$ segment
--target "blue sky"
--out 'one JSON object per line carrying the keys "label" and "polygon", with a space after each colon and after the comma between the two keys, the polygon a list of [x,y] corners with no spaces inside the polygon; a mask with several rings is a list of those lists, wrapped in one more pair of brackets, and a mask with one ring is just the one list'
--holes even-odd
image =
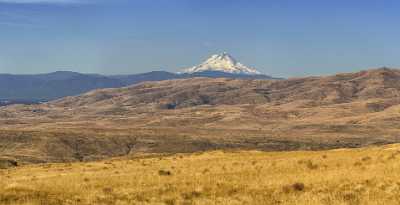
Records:
{"label": "blue sky", "polygon": [[118,74],[138,73],[154,70],[176,71],[199,63],[212,54],[227,51],[244,64],[255,67],[263,73],[283,77],[329,74],[340,72],[349,72],[383,66],[400,67],[400,29],[398,25],[400,21],[400,1],[382,0],[328,0],[180,0],[0,0],[0,73],[38,73],[67,70],[89,73]]}

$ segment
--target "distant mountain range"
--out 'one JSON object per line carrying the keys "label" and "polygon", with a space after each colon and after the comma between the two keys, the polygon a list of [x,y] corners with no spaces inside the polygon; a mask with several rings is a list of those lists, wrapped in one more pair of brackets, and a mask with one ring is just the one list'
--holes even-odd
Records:
{"label": "distant mountain range", "polygon": [[[25,75],[0,74],[0,106],[16,103],[21,103],[28,104],[43,101],[47,101],[69,96],[78,95],[95,89],[108,88],[117,88],[147,81],[156,81],[176,79],[183,79],[197,77],[220,78],[255,79],[273,79],[269,76],[260,74],[255,70],[250,70],[241,64],[236,62],[229,54],[224,53],[219,55],[214,55],[207,61],[199,66],[197,70],[191,70],[190,72],[174,73],[163,71],[154,71],[146,73],[129,75],[114,75],[108,76],[96,74],[88,74],[66,71],[59,71],[47,74]],[[252,73],[246,71],[254,71]]]}

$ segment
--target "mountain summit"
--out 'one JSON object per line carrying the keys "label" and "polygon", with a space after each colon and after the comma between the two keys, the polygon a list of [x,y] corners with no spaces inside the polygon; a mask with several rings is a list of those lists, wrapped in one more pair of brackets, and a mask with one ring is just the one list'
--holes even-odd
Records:
{"label": "mountain summit", "polygon": [[216,71],[235,74],[257,75],[261,74],[260,72],[253,68],[248,67],[235,60],[232,56],[225,52],[220,54],[219,54],[211,56],[211,57],[201,64],[197,66],[196,66],[186,69],[183,70],[183,73],[190,73],[188,74],[207,71]]}

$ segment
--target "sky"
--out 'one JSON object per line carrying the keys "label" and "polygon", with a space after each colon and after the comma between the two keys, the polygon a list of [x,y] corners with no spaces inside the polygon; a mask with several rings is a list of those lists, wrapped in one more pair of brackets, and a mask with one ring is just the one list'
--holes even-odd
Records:
{"label": "sky", "polygon": [[292,77],[314,75],[326,75],[341,72],[350,72],[383,66],[400,68],[400,26],[400,0],[304,0],[300,1],[294,0],[0,0],[0,73],[24,74],[29,73],[42,73],[65,70],[87,73],[114,74],[131,74],[159,70],[175,72],[181,69],[199,64],[213,54],[227,52],[244,64],[253,67],[266,74],[278,77]]}

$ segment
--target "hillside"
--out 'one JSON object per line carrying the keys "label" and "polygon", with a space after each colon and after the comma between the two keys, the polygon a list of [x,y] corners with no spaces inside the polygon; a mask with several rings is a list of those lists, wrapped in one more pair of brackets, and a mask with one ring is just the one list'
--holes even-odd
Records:
{"label": "hillside", "polygon": [[374,144],[384,144],[398,142],[400,111],[399,99],[400,91],[400,70],[383,68],[352,73],[339,74],[331,76],[312,77],[283,80],[274,80],[211,78],[196,78],[148,82],[122,88],[95,90],[79,96],[68,97],[40,105],[24,106],[20,105],[10,106],[0,109],[0,141],[0,154],[14,160],[26,162],[82,161],[140,153],[174,153],[235,148],[245,149],[270,150],[328,149],[346,147],[359,147]]}
{"label": "hillside", "polygon": [[22,100],[39,101],[45,101],[55,99],[62,97],[80,94],[95,89],[117,87],[121,87],[127,85],[115,80],[114,80],[105,76],[86,74],[71,72],[60,71],[55,73],[32,75],[22,75],[0,74],[0,99],[15,101]]}
{"label": "hillside", "polygon": [[400,71],[383,68],[383,69],[364,71],[356,73],[340,74],[334,76],[302,78],[296,79],[270,81],[262,80],[222,79],[200,78],[179,80],[165,81],[141,84],[119,89],[98,90],[80,96],[63,99],[52,103],[52,105],[77,107],[82,106],[121,104],[120,105],[126,107],[139,107],[144,105],[153,104],[161,105],[161,108],[177,108],[190,107],[202,105],[222,105],[265,104],[278,105],[302,101],[303,105],[315,106],[335,104],[348,103],[365,100],[371,100],[378,99],[392,101],[400,97]]}
{"label": "hillside", "polygon": [[198,72],[190,74],[178,74],[162,71],[154,71],[146,73],[127,75],[115,75],[109,76],[94,74],[86,74],[64,71],[58,71],[53,73],[32,75],[22,75],[0,74],[0,99],[15,104],[19,103],[26,104],[31,104],[28,102],[35,102],[55,100],[63,97],[79,95],[92,90],[104,88],[117,88],[148,81],[155,81],[175,79],[185,79],[195,77],[203,77],[216,78],[225,77],[235,79],[271,79],[271,77],[264,75],[251,75],[235,74],[213,71]]}
{"label": "hillside", "polygon": [[98,162],[34,165],[0,171],[0,204],[8,205],[12,204],[27,205],[52,204],[56,205],[125,204],[254,204],[283,204],[310,205],[325,204],[340,205],[344,204],[361,205],[383,204],[394,205],[399,203],[400,186],[398,181],[400,164],[398,159],[400,151],[400,145],[312,152],[270,152],[242,151],[238,152],[224,151],[151,157],[141,156],[113,159]]}

